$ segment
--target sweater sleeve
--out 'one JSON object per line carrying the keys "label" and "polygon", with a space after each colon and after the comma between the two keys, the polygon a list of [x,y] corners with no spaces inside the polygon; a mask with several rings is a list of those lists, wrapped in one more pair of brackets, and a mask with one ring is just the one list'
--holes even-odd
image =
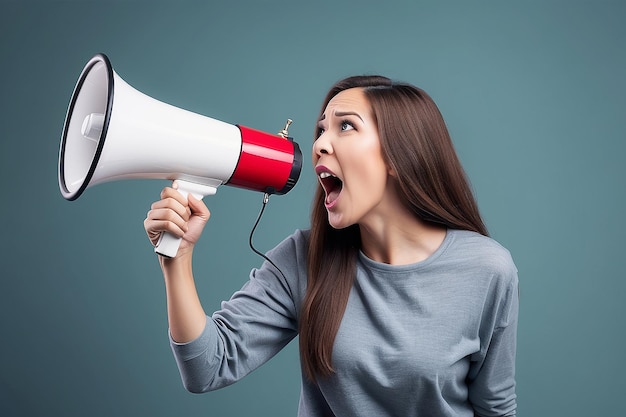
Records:
{"label": "sweater sleeve", "polygon": [[511,260],[508,268],[501,275],[496,277],[490,305],[484,309],[490,318],[483,318],[485,324],[481,332],[481,351],[472,357],[471,367],[468,376],[469,398],[474,408],[476,417],[516,416],[516,398],[515,367],[517,331],[519,302],[519,292],[517,271]]}
{"label": "sweater sleeve", "polygon": [[299,294],[300,278],[303,266],[303,243],[302,232],[298,232],[285,240],[270,252],[268,256],[280,270],[266,261],[260,268],[251,270],[248,282],[227,301],[223,302],[220,310],[209,316],[203,333],[195,340],[182,344],[174,342],[170,335],[170,343],[185,388],[191,392],[198,393],[218,389],[236,382],[270,359],[297,335],[297,311],[295,297]]}

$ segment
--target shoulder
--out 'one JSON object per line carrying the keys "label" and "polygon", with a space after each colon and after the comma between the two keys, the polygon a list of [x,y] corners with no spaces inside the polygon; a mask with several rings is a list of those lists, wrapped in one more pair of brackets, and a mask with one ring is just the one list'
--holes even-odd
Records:
{"label": "shoulder", "polygon": [[300,254],[306,254],[308,246],[310,231],[307,229],[296,229],[295,231],[286,237],[268,253],[271,253],[277,255],[287,254],[292,255],[295,253]]}
{"label": "shoulder", "polygon": [[[518,270],[509,251],[494,239],[474,232],[454,230],[451,237],[450,254],[455,257],[453,262],[458,270],[467,273],[466,277],[472,284],[468,291],[475,291],[483,296],[483,321],[490,327],[505,327],[517,317],[517,306],[519,291]],[[491,317],[490,321],[485,319]]]}
{"label": "shoulder", "polygon": [[295,305],[296,316],[303,298],[306,286],[308,231],[298,229],[286,237],[272,249],[264,255],[265,260],[259,268],[253,268],[250,275],[250,279],[246,285],[249,289],[256,285],[262,293],[273,293],[276,300],[281,299],[281,294],[286,292]]}
{"label": "shoulder", "polygon": [[492,238],[471,231],[449,230],[450,238],[449,246],[446,252],[447,263],[457,275],[464,277],[474,290],[482,293],[497,304],[496,300],[509,299],[519,290],[518,270],[508,249]]}
{"label": "shoulder", "polygon": [[291,277],[300,276],[305,276],[307,268],[307,259],[309,236],[309,230],[298,229],[286,237],[272,249],[267,252],[267,256],[284,271],[290,271]]}
{"label": "shoulder", "polygon": [[512,277],[517,275],[517,269],[509,250],[507,249],[494,239],[475,232],[462,230],[449,230],[449,243],[448,254],[456,259],[456,261],[468,267],[476,268],[485,272]]}

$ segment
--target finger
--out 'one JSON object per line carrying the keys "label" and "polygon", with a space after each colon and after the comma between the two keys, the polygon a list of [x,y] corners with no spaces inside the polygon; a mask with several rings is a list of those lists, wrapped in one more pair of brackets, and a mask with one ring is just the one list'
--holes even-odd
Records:
{"label": "finger", "polygon": [[189,220],[190,215],[191,211],[186,202],[186,200],[183,205],[179,200],[171,197],[167,197],[163,199],[155,202],[151,206],[151,210],[170,210],[174,212],[179,216],[186,221]]}
{"label": "finger", "polygon": [[146,218],[144,221],[144,227],[149,239],[153,245],[157,244],[161,234],[163,233],[162,229],[166,229],[167,226],[159,221],[157,221]]}
{"label": "finger", "polygon": [[177,201],[183,205],[187,205],[187,198],[184,197],[180,192],[175,189],[171,187],[165,187],[161,192],[161,199],[164,199],[171,198]]}
{"label": "finger", "polygon": [[154,230],[157,231],[162,231],[166,230],[171,231],[170,229],[180,229],[183,233],[187,231],[188,227],[187,225],[188,219],[188,215],[182,216],[178,213],[168,208],[157,208],[149,211],[147,216],[147,220],[152,221],[154,225],[161,225],[165,224],[166,229]]}
{"label": "finger", "polygon": [[153,245],[156,245],[158,242],[162,233],[168,233],[173,236],[180,238],[184,237],[185,232],[175,224],[171,222],[158,220],[154,220],[146,219],[144,222],[144,226],[149,239]]}

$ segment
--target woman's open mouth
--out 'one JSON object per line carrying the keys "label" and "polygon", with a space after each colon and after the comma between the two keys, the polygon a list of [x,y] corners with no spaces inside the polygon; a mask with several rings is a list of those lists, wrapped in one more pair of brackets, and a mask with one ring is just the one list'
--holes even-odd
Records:
{"label": "woman's open mouth", "polygon": [[343,182],[336,176],[328,171],[324,170],[318,173],[320,182],[324,190],[326,195],[325,204],[327,208],[331,208],[337,200],[342,190],[343,186]]}

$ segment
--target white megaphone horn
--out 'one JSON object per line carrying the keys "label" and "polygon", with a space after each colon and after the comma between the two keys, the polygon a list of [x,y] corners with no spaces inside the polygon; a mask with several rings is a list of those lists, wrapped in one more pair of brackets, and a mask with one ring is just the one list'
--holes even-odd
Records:
{"label": "white megaphone horn", "polygon": [[[302,165],[302,155],[298,144],[289,137],[287,129],[291,121],[276,136],[242,126],[230,124],[175,107],[152,98],[132,88],[114,72],[107,55],[97,54],[88,61],[79,77],[72,95],[65,120],[59,154],[58,177],[60,190],[66,200],[76,200],[88,187],[105,182],[124,179],[166,179],[178,182],[178,190],[185,196],[191,193],[198,198],[214,194],[220,185],[228,185],[271,194],[284,194],[293,188],[299,177]],[[170,257],[175,256],[181,240],[165,232],[154,250],[158,253]]]}

